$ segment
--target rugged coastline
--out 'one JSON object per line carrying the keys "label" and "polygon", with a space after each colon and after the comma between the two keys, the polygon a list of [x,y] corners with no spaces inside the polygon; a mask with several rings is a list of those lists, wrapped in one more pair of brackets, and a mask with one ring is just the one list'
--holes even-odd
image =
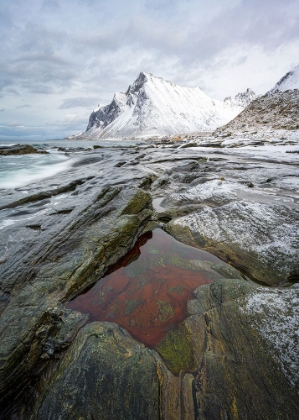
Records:
{"label": "rugged coastline", "polygon": [[[105,147],[81,151],[72,167],[56,175],[22,189],[1,191],[1,222],[12,220],[11,224],[3,224],[1,232],[1,313],[0,326],[2,418],[59,419],[125,418],[130,419],[214,419],[218,418],[273,419],[296,419],[298,411],[298,312],[299,290],[296,283],[299,277],[298,244],[299,230],[298,155],[285,149],[276,157],[265,145],[255,150],[219,147],[216,143],[228,139],[203,137],[194,144],[175,141],[141,141],[136,145],[125,142],[123,148]],[[128,253],[141,235],[159,227],[183,243],[209,251],[224,262],[214,269],[215,277],[213,282],[197,288],[187,306],[187,316],[177,329],[169,330],[156,348],[150,348],[135,339],[123,328],[112,322],[88,322],[88,314],[66,309],[66,303],[102,277],[109,268]],[[217,147],[204,147],[204,142],[208,142]],[[159,206],[153,206],[153,199],[159,199]]]}

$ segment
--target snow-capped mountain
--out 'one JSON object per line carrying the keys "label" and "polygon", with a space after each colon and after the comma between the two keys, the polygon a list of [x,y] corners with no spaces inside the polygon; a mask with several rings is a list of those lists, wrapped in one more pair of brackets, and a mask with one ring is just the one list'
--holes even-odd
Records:
{"label": "snow-capped mountain", "polygon": [[237,117],[221,128],[221,134],[230,133],[230,135],[237,135],[246,133],[250,131],[254,131],[258,133],[270,133],[285,130],[286,132],[291,131],[298,130],[299,126],[298,113],[299,115],[299,65],[278,81],[274,88],[262,96],[258,97],[249,104]]}
{"label": "snow-capped mountain", "polygon": [[93,112],[97,112],[106,105],[99,103],[98,104],[98,105],[94,110]]}
{"label": "snow-capped mountain", "polygon": [[198,87],[192,88],[182,87],[148,73],[141,72],[133,84],[129,86],[126,93],[116,93],[112,101],[109,105],[98,107],[90,116],[89,122],[84,137],[100,138],[117,137],[138,137],[154,135],[173,134],[199,131],[212,130],[234,118],[244,107],[243,102],[249,100],[253,93],[249,90],[230,101],[224,101],[213,100]]}
{"label": "snow-capped mountain", "polygon": [[231,96],[227,97],[224,99],[224,103],[226,106],[230,106],[239,107],[241,108],[240,112],[247,106],[256,98],[256,94],[255,93],[252,89],[249,88],[248,87],[246,91],[242,93],[238,93],[235,97],[232,98]]}
{"label": "snow-capped mountain", "polygon": [[294,69],[283,76],[277,83],[269,92],[270,93],[276,92],[279,91],[283,92],[287,90],[290,90],[299,89],[299,65],[294,68]]}

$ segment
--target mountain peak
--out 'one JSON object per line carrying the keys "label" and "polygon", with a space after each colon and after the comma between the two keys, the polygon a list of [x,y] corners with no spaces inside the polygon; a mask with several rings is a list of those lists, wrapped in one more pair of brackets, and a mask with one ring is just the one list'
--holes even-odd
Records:
{"label": "mountain peak", "polygon": [[[91,114],[86,135],[99,138],[120,137],[131,137],[172,134],[212,130],[233,118],[242,110],[254,93],[249,88],[245,93],[237,95],[228,107],[224,102],[213,100],[198,87],[191,88],[183,87],[164,79],[142,71],[134,82],[130,85],[125,93],[115,93],[112,102],[108,105]],[[242,105],[245,100],[246,104]]]}
{"label": "mountain peak", "polygon": [[285,74],[276,84],[268,93],[273,93],[279,91],[283,92],[287,90],[290,90],[299,89],[299,65],[292,70]]}
{"label": "mountain peak", "polygon": [[244,108],[249,105],[250,102],[256,98],[256,94],[255,93],[252,89],[248,88],[247,88],[245,92],[238,93],[235,97],[232,98],[231,96],[224,99],[224,104],[227,106],[236,106],[242,108]]}
{"label": "mountain peak", "polygon": [[132,94],[136,94],[143,86],[148,80],[150,76],[152,76],[151,74],[143,72],[140,72],[140,73],[137,78],[133,83],[131,86],[130,84],[126,92],[126,95]]}

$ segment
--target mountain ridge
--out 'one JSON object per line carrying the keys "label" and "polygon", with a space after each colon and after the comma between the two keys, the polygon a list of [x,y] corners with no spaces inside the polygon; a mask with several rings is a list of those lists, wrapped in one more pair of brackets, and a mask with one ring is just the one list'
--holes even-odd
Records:
{"label": "mountain ridge", "polygon": [[86,131],[83,136],[88,138],[131,137],[171,134],[204,130],[211,131],[230,120],[243,110],[245,104],[240,101],[250,102],[255,95],[250,89],[243,93],[237,95],[232,100],[231,96],[225,101],[214,100],[207,95],[198,87],[182,87],[172,82],[145,72],[141,72],[133,83],[127,89],[125,93],[119,92],[114,95],[110,104],[99,108],[91,113]]}
{"label": "mountain ridge", "polygon": [[290,90],[299,89],[299,65],[298,65],[290,71],[285,74],[276,84],[268,93],[273,93],[279,91],[283,92],[287,90]]}
{"label": "mountain ridge", "polygon": [[256,98],[238,115],[232,120],[218,129],[222,132],[226,132],[230,134],[242,135],[250,130],[256,131],[260,134],[275,131],[282,137],[281,130],[288,132],[299,130],[299,122],[298,118],[299,110],[299,64],[291,71],[287,73],[276,83],[274,87],[265,94]]}

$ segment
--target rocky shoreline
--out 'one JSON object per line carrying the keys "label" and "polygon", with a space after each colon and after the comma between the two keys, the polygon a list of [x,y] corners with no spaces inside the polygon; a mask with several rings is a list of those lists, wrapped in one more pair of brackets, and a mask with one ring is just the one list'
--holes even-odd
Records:
{"label": "rocky shoreline", "polygon": [[0,146],[0,156],[17,155],[31,154],[35,153],[44,154],[48,154],[48,152],[44,150],[38,150],[34,147],[30,145],[24,144],[25,145],[19,144],[14,144],[16,145],[6,146]]}
{"label": "rocky shoreline", "polygon": [[[162,143],[157,141],[133,146],[126,142],[122,148],[105,147],[81,151],[71,168],[55,176],[19,189],[1,191],[0,304],[0,389],[1,419],[111,419],[115,418],[134,419],[297,419],[299,383],[298,352],[299,289],[296,283],[299,279],[299,190],[298,186],[299,162],[297,154],[280,154],[277,158],[243,150],[196,147],[182,147],[178,141]],[[155,350],[134,339],[124,328],[112,322],[88,322],[88,315],[67,309],[66,303],[102,277],[108,269],[130,251],[140,235],[159,226],[182,242],[208,251],[225,261],[215,282],[196,289],[187,309],[188,315],[176,330],[170,330]],[[159,206],[153,207],[153,199],[159,199]]]}

